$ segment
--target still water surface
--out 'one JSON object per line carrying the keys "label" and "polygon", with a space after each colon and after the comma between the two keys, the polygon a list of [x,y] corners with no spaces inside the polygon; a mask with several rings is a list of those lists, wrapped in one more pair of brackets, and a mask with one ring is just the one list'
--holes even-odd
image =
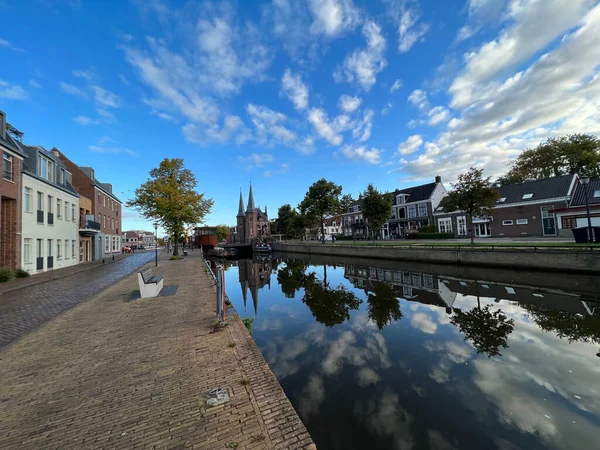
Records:
{"label": "still water surface", "polygon": [[[382,263],[367,263],[357,260],[340,266],[333,261],[317,263],[284,258],[270,261],[242,260],[227,269],[227,292],[240,316],[254,318],[252,329],[254,339],[320,449],[600,449],[600,339],[600,302],[592,295],[547,288],[538,278],[536,286],[524,287],[528,280],[512,283],[493,281],[502,273],[489,271],[487,278],[468,279],[444,275],[412,266],[384,268]],[[558,275],[548,275],[548,285],[555,286]]]}

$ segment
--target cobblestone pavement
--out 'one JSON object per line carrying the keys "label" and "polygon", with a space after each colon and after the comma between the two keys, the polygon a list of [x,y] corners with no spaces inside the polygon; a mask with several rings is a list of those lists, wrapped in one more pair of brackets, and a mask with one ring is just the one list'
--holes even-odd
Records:
{"label": "cobblestone pavement", "polygon": [[0,296],[0,349],[35,329],[47,321],[74,306],[84,302],[129,274],[137,268],[155,258],[153,253],[140,253],[127,256],[116,262],[104,265],[99,265],[90,269],[70,276],[5,293]]}
{"label": "cobblestone pavement", "polygon": [[[181,261],[169,261],[163,258],[155,272],[164,276],[165,286],[179,284],[176,296],[124,301],[137,286],[136,274],[132,274],[87,302],[70,309],[0,352],[0,449],[100,449],[189,449],[315,449],[310,436],[238,316],[230,312],[227,326],[215,332],[215,289],[198,253]],[[227,388],[231,397],[230,402],[212,408],[206,406],[204,394],[214,387]]]}

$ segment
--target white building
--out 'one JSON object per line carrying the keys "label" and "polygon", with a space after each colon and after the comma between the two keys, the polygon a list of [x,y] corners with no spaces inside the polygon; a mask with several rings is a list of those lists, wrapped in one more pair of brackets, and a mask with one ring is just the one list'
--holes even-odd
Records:
{"label": "white building", "polygon": [[71,266],[78,264],[79,230],[79,195],[72,185],[71,174],[56,156],[39,146],[19,145],[27,157],[23,162],[22,243],[21,267],[32,274]]}

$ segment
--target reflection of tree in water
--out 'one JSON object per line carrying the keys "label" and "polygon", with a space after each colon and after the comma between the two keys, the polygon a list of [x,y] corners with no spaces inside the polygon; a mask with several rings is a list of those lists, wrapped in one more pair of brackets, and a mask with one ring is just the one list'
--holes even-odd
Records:
{"label": "reflection of tree in water", "polygon": [[307,266],[304,262],[293,262],[286,262],[286,266],[278,270],[277,279],[282,291],[286,298],[294,298],[296,292],[303,288],[307,276],[305,273]]}
{"label": "reflection of tree in water", "polygon": [[528,312],[530,317],[543,331],[556,333],[560,339],[568,339],[570,343],[575,341],[593,344],[600,344],[600,317],[573,312],[549,310],[537,305],[522,305]]}
{"label": "reflection of tree in water", "polygon": [[396,296],[393,285],[382,282],[377,282],[374,286],[372,292],[367,292],[368,312],[369,319],[376,323],[379,330],[381,330],[390,323],[399,321],[403,316],[400,310],[400,304]]}
{"label": "reflection of tree in water", "polygon": [[478,297],[478,306],[467,312],[465,312],[455,307],[454,314],[451,319],[451,323],[459,328],[461,332],[465,335],[465,340],[471,340],[478,353],[485,353],[490,358],[493,356],[501,356],[500,348],[507,348],[507,339],[514,329],[514,319],[508,319],[502,310],[498,309],[491,312],[489,304],[482,308]]}
{"label": "reflection of tree in water", "polygon": [[342,285],[333,288],[329,286],[326,280],[326,274],[323,281],[318,280],[315,273],[311,272],[306,278],[304,285],[305,294],[302,300],[309,308],[317,321],[329,327],[340,324],[349,319],[350,315],[350,310],[356,310],[362,302],[359,298],[349,291]]}

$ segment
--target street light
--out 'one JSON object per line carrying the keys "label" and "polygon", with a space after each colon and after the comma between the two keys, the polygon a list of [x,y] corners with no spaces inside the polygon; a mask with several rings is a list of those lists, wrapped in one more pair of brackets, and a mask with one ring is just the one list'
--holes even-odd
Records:
{"label": "street light", "polygon": [[594,240],[593,232],[590,213],[588,194],[588,185],[590,181],[590,177],[581,177],[579,180],[580,184],[584,186],[584,194],[585,198],[586,210],[588,225],[588,242],[593,242]]}
{"label": "street light", "polygon": [[157,242],[158,244],[157,237],[157,232],[159,224],[155,222],[154,224],[155,232],[155,265],[157,268],[158,264],[158,249]]}

